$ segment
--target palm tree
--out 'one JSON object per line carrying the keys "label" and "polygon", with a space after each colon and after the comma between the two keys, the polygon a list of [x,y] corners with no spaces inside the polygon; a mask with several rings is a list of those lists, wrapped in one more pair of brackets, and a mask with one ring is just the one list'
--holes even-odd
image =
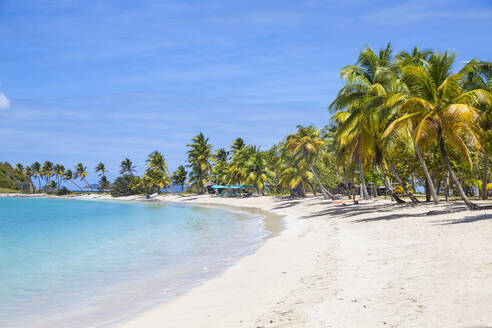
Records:
{"label": "palm tree", "polygon": [[89,190],[92,191],[92,190],[90,186],[86,180],[86,176],[88,175],[87,171],[87,167],[85,167],[82,163],[78,163],[75,167],[75,171],[74,178],[78,178],[82,180],[86,185]]}
{"label": "palm tree", "polygon": [[165,172],[159,169],[154,169],[148,168],[141,179],[137,186],[138,187],[143,188],[148,196],[155,192],[159,192],[160,189],[168,187],[170,183],[170,179],[165,173]]}
{"label": "palm tree", "polygon": [[40,163],[36,161],[31,166],[32,169],[35,177],[38,179],[38,191],[42,190],[41,189],[41,182],[40,178],[41,174],[41,167]]}
{"label": "palm tree", "polygon": [[168,166],[165,160],[163,155],[159,152],[158,151],[154,151],[148,156],[147,163],[147,167],[150,169],[159,170],[167,174],[168,174]]}
{"label": "palm tree", "polygon": [[137,167],[135,166],[134,166],[131,160],[127,158],[126,159],[122,161],[120,165],[121,169],[120,170],[120,174],[124,174],[127,173],[131,176],[133,177],[133,173],[136,172],[135,168]]}
{"label": "palm tree", "polygon": [[432,56],[433,52],[432,50],[428,49],[423,50],[419,50],[417,46],[415,46],[411,53],[404,51],[399,52],[395,57],[395,63],[398,69],[410,65],[419,66],[426,66],[430,57]]}
{"label": "palm tree", "polygon": [[452,75],[451,71],[456,55],[445,52],[444,54],[433,54],[429,60],[429,65],[424,67],[416,66],[407,66],[403,68],[403,79],[409,90],[408,94],[402,93],[393,96],[394,102],[402,101],[400,109],[404,115],[397,120],[401,122],[409,121],[415,125],[413,136],[415,144],[424,150],[432,142],[437,139],[439,148],[446,167],[461,197],[469,209],[478,209],[477,205],[471,202],[466,195],[451,165],[445,145],[457,148],[471,169],[472,164],[467,143],[478,150],[482,149],[480,142],[481,129],[476,123],[479,117],[479,111],[475,106],[489,105],[490,101],[486,92],[480,89],[464,92],[460,84],[466,72],[471,69],[472,65],[467,65],[458,73]]}
{"label": "palm tree", "polygon": [[490,100],[488,105],[486,104],[479,107],[481,111],[478,123],[484,132],[483,139],[482,161],[481,184],[481,196],[483,200],[488,199],[488,192],[487,188],[488,180],[489,153],[488,149],[492,143],[492,106],[489,104],[492,103],[492,63],[477,61],[475,65],[471,65],[470,69],[461,85],[465,91],[469,91],[479,89],[485,90],[488,94]]}
{"label": "palm tree", "polygon": [[99,181],[98,190],[102,191],[106,191],[110,189],[111,187],[111,185],[109,181],[105,175],[102,175]]}
{"label": "palm tree", "polygon": [[288,144],[287,145],[287,149],[302,156],[307,166],[313,175],[325,199],[330,198],[335,200],[335,196],[332,194],[323,186],[317,173],[314,169],[311,164],[313,157],[323,152],[324,143],[320,136],[320,132],[312,125],[306,127],[298,125],[298,131],[294,134],[287,137]]}
{"label": "palm tree", "polygon": [[187,177],[187,171],[186,171],[184,166],[182,165],[180,165],[173,173],[172,178],[172,182],[173,184],[181,186],[181,192],[183,192]]}
{"label": "palm tree", "polygon": [[191,177],[200,187],[200,193],[205,193],[205,183],[209,172],[211,167],[210,162],[212,145],[208,143],[209,138],[204,137],[203,133],[200,133],[191,139],[193,142],[187,145],[191,149],[187,152],[188,154],[188,161],[191,168],[192,168]]}
{"label": "palm tree", "polygon": [[32,181],[32,178],[35,174],[35,172],[31,166],[26,166],[24,169],[24,173],[27,177],[32,190],[32,193],[34,193],[35,189],[34,185]]}
{"label": "palm tree", "polygon": [[22,164],[21,163],[17,163],[16,166],[16,170],[17,174],[22,175],[24,171],[24,168]]}
{"label": "palm tree", "polygon": [[260,149],[253,146],[251,151],[252,155],[246,164],[246,177],[245,181],[248,185],[252,185],[256,187],[258,195],[263,195],[263,191],[265,187],[268,180],[273,178],[274,174],[273,172],[269,170],[265,159],[264,153],[260,151]]}
{"label": "palm tree", "polygon": [[369,47],[364,48],[359,55],[356,65],[345,66],[341,72],[341,77],[346,81],[346,85],[340,90],[336,98],[329,107],[332,110],[345,110],[335,114],[334,119],[340,123],[338,134],[340,144],[340,148],[344,149],[344,155],[358,162],[361,185],[361,194],[364,199],[369,199],[365,182],[364,171],[364,167],[368,166],[372,161],[375,155],[374,149],[371,146],[373,142],[368,142],[372,133],[371,129],[372,125],[368,121],[369,117],[364,109],[369,108],[365,105],[373,96],[380,96],[386,93],[385,87],[392,84],[395,79],[395,73],[391,68],[391,59],[392,49],[390,44],[389,44],[377,54]]}
{"label": "palm tree", "polygon": [[56,164],[53,169],[53,172],[55,176],[56,180],[56,188],[59,189],[60,189],[61,185],[61,181],[64,175],[65,170],[64,166],[60,164]]}
{"label": "palm tree", "polygon": [[106,175],[107,171],[105,167],[104,163],[101,162],[97,164],[95,168],[95,172],[98,173],[99,171],[99,174],[101,177]]}
{"label": "palm tree", "polygon": [[343,155],[349,157],[350,160],[357,159],[361,183],[361,194],[365,200],[370,198],[366,188],[364,172],[365,168],[375,163],[383,181],[395,200],[401,202],[394,193],[385,176],[384,170],[380,170],[378,166],[384,166],[383,162],[387,163],[392,174],[413,203],[418,203],[417,199],[406,187],[406,183],[400,177],[393,165],[390,153],[395,144],[387,140],[383,140],[383,132],[387,125],[395,117],[396,109],[392,107],[383,106],[384,100],[390,92],[401,91],[404,87],[391,64],[391,44],[377,54],[369,47],[365,48],[360,54],[356,65],[343,67],[341,74],[347,84],[339,92],[334,102],[330,105],[330,109],[345,109],[345,111],[338,111],[333,117],[339,125],[338,134],[339,149],[343,149]]}
{"label": "palm tree", "polygon": [[279,183],[281,187],[291,189],[291,195],[296,194],[301,197],[305,197],[305,185],[308,185],[316,196],[316,192],[309,181],[313,179],[313,175],[308,169],[305,161],[300,153],[294,153],[287,148],[288,142],[287,139],[279,143],[278,147],[279,155],[275,167],[276,172],[279,174]]}
{"label": "palm tree", "polygon": [[246,146],[243,139],[239,137],[238,138],[234,140],[231,146],[232,153],[234,154],[241,150],[242,149]]}
{"label": "palm tree", "polygon": [[47,187],[48,182],[53,174],[53,163],[49,161],[45,161],[41,169],[41,174],[45,179],[45,187]]}
{"label": "palm tree", "polygon": [[64,173],[63,178],[65,181],[69,181],[73,184],[79,189],[77,190],[82,190],[82,188],[72,179],[74,179],[74,175],[72,171],[73,170],[67,169]]}
{"label": "palm tree", "polygon": [[214,164],[212,171],[213,181],[217,184],[222,184],[227,182],[229,173],[229,168],[227,160],[228,160],[228,152],[223,148],[221,148],[216,150],[212,160],[213,160]]}

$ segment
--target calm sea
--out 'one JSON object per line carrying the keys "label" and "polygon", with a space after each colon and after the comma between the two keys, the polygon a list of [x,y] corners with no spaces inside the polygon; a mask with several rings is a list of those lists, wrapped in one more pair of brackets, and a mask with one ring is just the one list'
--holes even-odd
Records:
{"label": "calm sea", "polygon": [[260,244],[267,233],[262,219],[245,213],[191,206],[156,203],[22,198],[0,198],[0,327],[97,327],[110,326],[158,303],[163,302],[218,274],[240,258],[253,252]]}

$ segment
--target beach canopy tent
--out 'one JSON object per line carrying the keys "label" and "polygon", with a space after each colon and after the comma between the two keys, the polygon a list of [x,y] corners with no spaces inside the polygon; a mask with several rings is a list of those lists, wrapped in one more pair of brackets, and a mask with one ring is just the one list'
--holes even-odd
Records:
{"label": "beach canopy tent", "polygon": [[218,185],[211,186],[211,188],[216,189],[241,189],[246,187],[246,185],[242,184],[244,185],[238,186],[232,186],[228,185],[224,186]]}

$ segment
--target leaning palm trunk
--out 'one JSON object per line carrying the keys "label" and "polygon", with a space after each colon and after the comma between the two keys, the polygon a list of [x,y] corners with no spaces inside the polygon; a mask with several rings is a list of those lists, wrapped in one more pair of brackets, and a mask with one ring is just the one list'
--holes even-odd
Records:
{"label": "leaning palm trunk", "polygon": [[309,170],[310,170],[319,186],[320,190],[324,197],[326,199],[331,198],[329,199],[335,200],[336,199],[334,195],[329,192],[322,184],[318,175],[314,169],[311,165],[306,155],[304,155],[304,158],[308,166]]}
{"label": "leaning palm trunk", "polygon": [[79,190],[81,191],[83,189],[76,183],[74,182],[76,181],[70,180],[78,189]]}
{"label": "leaning palm trunk", "polygon": [[383,174],[380,169],[378,164],[375,165],[376,169],[376,170],[380,178],[383,182],[385,186],[387,191],[389,191],[390,194],[393,199],[399,204],[405,203],[405,201],[398,197],[395,193],[387,178],[387,176],[383,176],[384,172]]}
{"label": "leaning palm trunk", "polygon": [[415,143],[415,148],[417,155],[417,156],[424,171],[425,177],[427,181],[429,189],[430,189],[432,197],[433,197],[434,204],[438,204],[439,200],[431,177],[426,164],[423,156],[418,145],[416,144]]}
{"label": "leaning palm trunk", "polygon": [[488,191],[487,187],[488,181],[488,165],[489,157],[487,152],[484,148],[484,152],[482,156],[482,199],[484,200],[488,199]]}
{"label": "leaning palm trunk", "polygon": [[83,180],[85,183],[89,191],[92,192],[92,189],[88,183],[85,178]]}
{"label": "leaning palm trunk", "polygon": [[398,183],[402,188],[404,192],[411,200],[413,204],[419,203],[419,200],[415,198],[415,196],[410,192],[406,186],[406,184],[404,183],[394,167],[390,160],[386,158],[386,161],[391,171]]}
{"label": "leaning palm trunk", "polygon": [[438,142],[440,150],[448,171],[451,176],[452,180],[455,185],[458,192],[465,203],[470,210],[474,210],[479,209],[479,206],[471,202],[466,195],[462,187],[451,166],[447,153],[445,149],[444,140],[442,134],[442,130],[439,124],[437,133],[438,135]]}
{"label": "leaning palm trunk", "polygon": [[361,195],[365,201],[370,199],[369,195],[367,191],[364,174],[363,172],[362,163],[360,159],[359,157],[359,171],[361,183],[360,186]]}

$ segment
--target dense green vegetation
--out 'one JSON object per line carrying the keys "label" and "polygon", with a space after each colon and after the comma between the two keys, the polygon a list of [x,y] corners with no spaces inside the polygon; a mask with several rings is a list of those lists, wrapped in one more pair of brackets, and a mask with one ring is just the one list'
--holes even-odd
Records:
{"label": "dense green vegetation", "polygon": [[[19,163],[14,169],[10,164],[6,162],[4,163],[0,163],[0,184],[1,192],[14,192],[16,191],[34,189],[30,181],[28,174],[31,172],[25,169]],[[30,189],[26,189],[27,186]]]}
{"label": "dense green vegetation", "polygon": [[[188,145],[187,162],[170,175],[164,156],[156,151],[149,155],[146,169],[142,177],[137,176],[136,166],[127,158],[121,162],[120,177],[111,185],[106,176],[107,172],[104,163],[99,163],[94,170],[100,177],[98,190],[109,190],[115,196],[143,193],[149,195],[173,184],[200,193],[206,193],[208,184],[231,185],[245,184],[260,194],[287,194],[303,198],[308,191],[330,200],[352,194],[356,186],[364,200],[377,195],[377,186],[384,186],[387,195],[398,203],[423,201],[418,192],[424,191],[426,201],[437,203],[452,196],[459,196],[471,210],[478,207],[469,200],[472,191],[478,189],[482,198],[486,199],[492,186],[489,179],[490,154],[492,150],[492,64],[475,59],[457,68],[454,53],[415,49],[395,54],[389,45],[379,51],[367,47],[362,50],[354,64],[343,67],[339,73],[345,84],[327,108],[332,119],[321,130],[314,126],[297,126],[297,130],[267,150],[248,144],[240,137],[233,141],[229,147],[215,149],[203,132],[193,137]],[[37,183],[37,190],[60,190],[62,181],[70,182],[80,190],[82,185],[89,189],[87,168],[81,162],[71,170],[47,161],[41,165],[37,162],[25,168],[19,165],[15,170],[6,163],[8,174],[0,172],[0,187],[13,188],[12,175],[21,181]]]}

